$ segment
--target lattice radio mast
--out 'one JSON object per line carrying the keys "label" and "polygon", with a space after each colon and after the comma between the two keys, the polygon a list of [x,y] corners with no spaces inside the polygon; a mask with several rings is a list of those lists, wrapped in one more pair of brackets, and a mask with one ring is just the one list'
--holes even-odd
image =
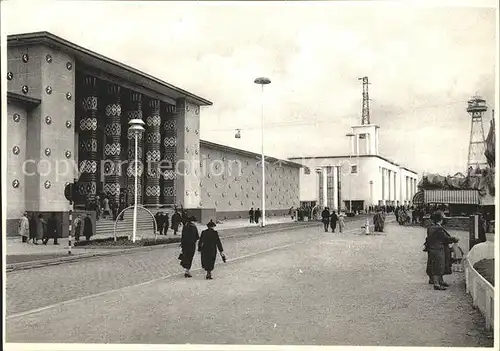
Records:
{"label": "lattice radio mast", "polygon": [[369,100],[368,85],[370,84],[368,80],[368,77],[364,77],[358,78],[358,80],[362,80],[363,84],[363,91],[362,95],[363,99],[362,112],[362,125],[369,124],[370,124],[370,119]]}
{"label": "lattice radio mast", "polygon": [[486,144],[483,123],[483,115],[487,110],[486,101],[477,95],[471,98],[468,102],[467,112],[468,112],[471,118],[471,125],[467,169],[468,173],[470,168],[470,167],[482,169],[487,166],[487,161],[485,156]]}

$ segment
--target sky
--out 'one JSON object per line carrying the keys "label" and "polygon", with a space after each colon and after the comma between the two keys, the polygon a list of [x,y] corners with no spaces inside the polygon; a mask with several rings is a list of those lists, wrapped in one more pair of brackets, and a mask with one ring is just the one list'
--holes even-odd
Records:
{"label": "sky", "polygon": [[[2,33],[13,34],[41,31],[48,31],[86,48],[134,67],[213,102],[213,106],[201,109],[201,139],[255,152],[261,152],[261,110],[264,105],[265,154],[277,157],[349,155],[349,142],[346,137],[351,125],[361,124],[362,86],[359,77],[368,76],[371,83],[369,87],[371,122],[380,126],[380,154],[418,172],[449,174],[465,171],[469,143],[470,119],[465,109],[469,98],[477,93],[484,97],[490,107],[484,122],[485,136],[488,132],[491,110],[495,106],[496,20],[497,16],[493,7],[407,6],[400,4],[330,2],[296,3],[136,2],[20,1],[2,1]],[[252,82],[263,75],[272,81],[261,93],[261,87]],[[235,129],[241,129],[241,139],[234,138]],[[493,6],[495,1],[478,1]]]}

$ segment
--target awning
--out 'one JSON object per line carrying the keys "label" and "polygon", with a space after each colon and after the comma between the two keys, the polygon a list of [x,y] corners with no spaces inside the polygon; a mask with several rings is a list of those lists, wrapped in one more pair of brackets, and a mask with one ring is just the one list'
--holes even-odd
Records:
{"label": "awning", "polygon": [[424,195],[425,203],[430,203],[453,204],[470,204],[479,205],[480,202],[479,193],[477,190],[425,190]]}
{"label": "awning", "polygon": [[418,191],[414,196],[412,200],[412,203],[415,204],[423,204],[424,202],[424,192],[422,191]]}

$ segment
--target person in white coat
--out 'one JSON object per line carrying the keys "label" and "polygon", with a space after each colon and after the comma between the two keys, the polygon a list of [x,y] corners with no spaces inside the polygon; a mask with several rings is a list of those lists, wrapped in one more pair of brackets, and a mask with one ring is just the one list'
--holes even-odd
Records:
{"label": "person in white coat", "polygon": [[28,216],[27,212],[24,212],[19,222],[18,229],[18,233],[21,237],[23,243],[29,243],[30,229]]}

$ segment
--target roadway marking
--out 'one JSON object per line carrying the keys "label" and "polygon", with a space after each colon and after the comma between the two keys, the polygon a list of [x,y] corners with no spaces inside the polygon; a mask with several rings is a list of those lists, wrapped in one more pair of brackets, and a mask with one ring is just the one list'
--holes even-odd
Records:
{"label": "roadway marking", "polygon": [[[80,297],[64,301],[54,304],[6,316],[6,320],[9,320],[45,311],[69,304],[96,298],[110,294],[128,289],[131,289],[151,284],[163,280],[178,276],[181,276],[185,273],[173,273],[175,274],[170,274],[144,282],[127,286],[90,295]],[[297,241],[289,244],[278,246],[257,252],[233,258],[227,260],[227,262],[232,262],[252,257],[273,251],[283,249],[295,245],[312,241],[325,236],[326,232],[322,232],[321,235],[303,240]],[[359,228],[355,228],[344,231],[344,233],[359,232]],[[204,270],[200,267],[192,270],[192,272]],[[217,263],[218,265],[222,263]]]}

